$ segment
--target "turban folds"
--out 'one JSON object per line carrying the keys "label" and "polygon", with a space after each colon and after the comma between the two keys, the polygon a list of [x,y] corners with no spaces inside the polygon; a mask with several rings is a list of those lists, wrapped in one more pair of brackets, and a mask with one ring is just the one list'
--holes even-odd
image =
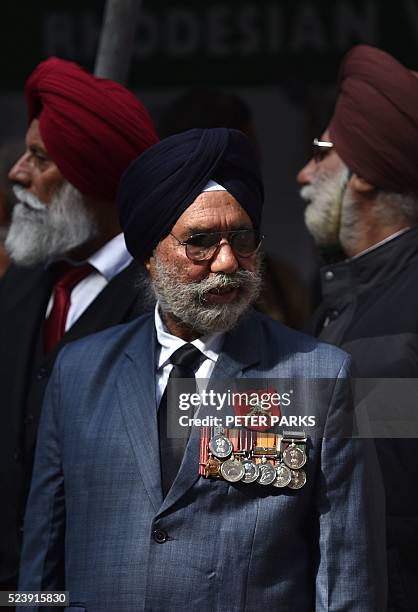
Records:
{"label": "turban folds", "polygon": [[248,138],[239,131],[225,128],[194,129],[166,138],[146,151],[132,163],[123,176],[119,188],[117,199],[120,223],[124,232],[128,249],[135,258],[141,261],[146,260],[160,241],[169,233],[177,220],[199,195],[211,180],[220,184],[232,195],[246,211],[257,229],[260,225],[263,200],[263,187],[259,168],[254,149]]}
{"label": "turban folds", "polygon": [[82,193],[96,199],[115,200],[117,185],[123,172],[134,158],[147,148],[158,141],[152,121],[142,103],[128,90],[114,81],[97,78],[74,63],[55,58],[51,58],[38,65],[26,82],[25,91],[29,122],[39,116],[40,132],[48,153],[64,177]]}
{"label": "turban folds", "polygon": [[418,148],[418,77],[384,51],[365,45],[357,45],[346,55],[340,69],[337,100],[334,114],[329,127],[330,138],[335,145],[338,154],[351,170],[379,188],[394,192],[418,192],[418,174],[417,170]]}

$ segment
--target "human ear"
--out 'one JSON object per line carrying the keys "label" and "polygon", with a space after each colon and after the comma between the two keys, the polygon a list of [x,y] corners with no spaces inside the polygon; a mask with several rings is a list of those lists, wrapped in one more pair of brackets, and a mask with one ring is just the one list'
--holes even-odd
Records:
{"label": "human ear", "polygon": [[364,178],[355,173],[353,173],[350,179],[349,183],[352,190],[365,194],[374,191],[377,186],[371,183]]}

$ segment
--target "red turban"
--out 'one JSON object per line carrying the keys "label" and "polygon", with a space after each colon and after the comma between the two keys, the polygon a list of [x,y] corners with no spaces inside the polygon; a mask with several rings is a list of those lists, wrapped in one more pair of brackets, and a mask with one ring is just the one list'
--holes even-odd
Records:
{"label": "red turban", "polygon": [[114,81],[97,78],[74,63],[55,58],[51,58],[38,65],[26,82],[25,91],[29,119],[29,123],[39,115],[40,132],[48,153],[64,177],[82,193],[96,199],[114,200],[120,177],[131,161],[158,140],[152,121],[142,103],[128,90]]}
{"label": "red turban", "polygon": [[366,45],[360,45],[353,48],[344,58],[339,75],[339,90],[335,111],[329,127],[330,138],[335,145],[337,153],[351,170],[379,188],[398,193],[413,192],[418,193],[418,79],[415,74],[403,66],[391,56],[383,51]]}

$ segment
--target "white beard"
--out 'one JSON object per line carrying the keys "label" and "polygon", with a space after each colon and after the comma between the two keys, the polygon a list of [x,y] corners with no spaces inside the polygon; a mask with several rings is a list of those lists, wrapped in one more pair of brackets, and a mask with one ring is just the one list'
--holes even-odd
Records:
{"label": "white beard", "polygon": [[18,201],[13,209],[12,219],[5,243],[6,250],[14,262],[23,266],[29,266],[60,258],[75,248],[80,246],[97,235],[98,229],[93,214],[87,209],[80,192],[68,183],[64,183],[47,206],[32,194],[18,184],[13,187],[14,194]]}
{"label": "white beard", "polygon": [[[261,257],[258,255],[256,271],[239,270],[231,274],[220,273],[206,278],[198,282],[184,282],[178,276],[178,270],[161,262],[156,254],[154,254],[157,277],[152,284],[162,312],[171,314],[176,319],[191,329],[203,334],[219,331],[226,331],[232,328],[249,307],[258,297],[262,284]],[[226,304],[208,304],[205,300],[205,294],[211,290],[225,288],[229,286],[240,287],[240,293],[238,298],[234,303]]]}
{"label": "white beard", "polygon": [[325,171],[318,175],[311,184],[303,187],[300,191],[301,197],[309,203],[305,210],[305,223],[310,233],[313,237],[316,243],[321,246],[330,246],[339,244],[341,223],[342,203],[349,174],[348,168],[343,166],[340,171],[327,172]]}

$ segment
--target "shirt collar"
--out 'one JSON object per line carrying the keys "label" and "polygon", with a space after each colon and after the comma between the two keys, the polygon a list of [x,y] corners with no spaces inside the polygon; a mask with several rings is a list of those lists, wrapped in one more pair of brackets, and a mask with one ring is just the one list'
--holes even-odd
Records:
{"label": "shirt collar", "polygon": [[108,242],[91,256],[88,261],[97,271],[109,281],[121,271],[129,265],[133,259],[127,250],[123,233],[120,233]]}
{"label": "shirt collar", "polygon": [[[160,315],[158,301],[155,308],[155,325],[158,342],[160,346],[160,352],[157,365],[158,369],[162,367],[168,363],[171,356],[175,351],[186,343],[186,341],[169,333]],[[218,359],[222,346],[225,334],[222,332],[215,332],[217,333],[208,334],[190,342],[203,353],[206,357],[214,362]]]}

